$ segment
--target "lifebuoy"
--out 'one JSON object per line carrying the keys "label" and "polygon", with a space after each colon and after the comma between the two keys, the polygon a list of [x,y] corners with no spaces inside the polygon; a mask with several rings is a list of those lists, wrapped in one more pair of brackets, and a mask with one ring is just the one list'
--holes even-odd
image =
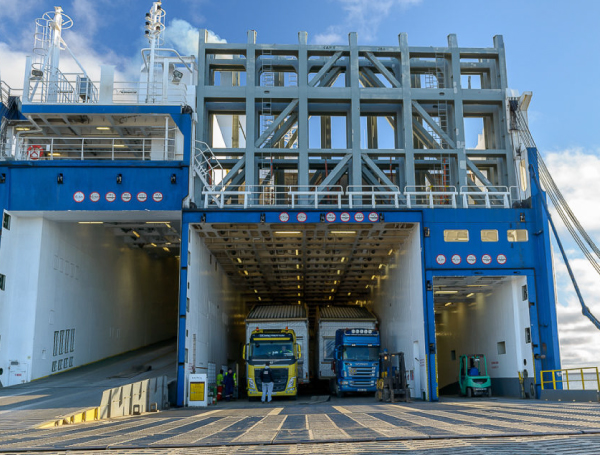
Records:
{"label": "lifebuoy", "polygon": [[43,155],[44,148],[40,145],[32,145],[28,147],[27,152],[27,157],[32,160],[36,160],[42,157]]}

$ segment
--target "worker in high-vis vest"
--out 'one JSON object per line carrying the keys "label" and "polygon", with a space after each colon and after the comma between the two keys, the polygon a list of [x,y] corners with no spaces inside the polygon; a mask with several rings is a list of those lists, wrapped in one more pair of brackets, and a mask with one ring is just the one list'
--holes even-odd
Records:
{"label": "worker in high-vis vest", "polygon": [[223,370],[221,369],[219,374],[217,376],[217,401],[221,401],[222,399],[223,389],[223,385],[224,379]]}

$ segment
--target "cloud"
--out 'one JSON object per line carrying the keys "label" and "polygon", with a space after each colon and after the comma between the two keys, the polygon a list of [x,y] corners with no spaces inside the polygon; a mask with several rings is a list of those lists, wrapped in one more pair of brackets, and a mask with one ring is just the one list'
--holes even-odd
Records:
{"label": "cloud", "polygon": [[315,35],[314,42],[317,44],[344,44],[344,35],[351,31],[356,31],[360,40],[367,42],[372,42],[376,40],[378,27],[384,19],[390,16],[393,10],[406,8],[421,3],[422,0],[330,0],[339,5],[344,14],[344,17],[341,24],[333,25],[327,28],[326,32]]}
{"label": "cloud", "polygon": [[[165,39],[167,43],[178,51],[181,55],[198,55],[199,30],[186,21],[181,19],[173,19],[166,28],[165,33]],[[207,42],[212,43],[226,43],[227,41],[221,38],[211,30],[208,30]]]}

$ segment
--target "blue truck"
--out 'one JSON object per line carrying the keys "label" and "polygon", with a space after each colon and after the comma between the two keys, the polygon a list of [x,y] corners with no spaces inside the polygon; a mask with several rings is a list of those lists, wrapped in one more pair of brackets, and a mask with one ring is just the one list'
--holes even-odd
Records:
{"label": "blue truck", "polygon": [[379,331],[373,328],[347,328],[336,330],[335,337],[334,359],[332,365],[335,375],[332,386],[333,391],[338,397],[342,397],[346,392],[377,392],[377,380],[379,376],[379,364],[380,338]]}

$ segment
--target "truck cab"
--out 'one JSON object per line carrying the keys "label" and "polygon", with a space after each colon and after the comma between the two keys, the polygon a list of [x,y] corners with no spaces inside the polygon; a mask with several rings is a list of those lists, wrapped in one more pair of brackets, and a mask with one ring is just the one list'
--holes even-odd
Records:
{"label": "truck cab", "polygon": [[377,388],[377,379],[379,375],[379,362],[380,340],[379,331],[374,329],[340,329],[336,331],[333,367],[336,376],[332,381],[332,391],[339,397],[348,392],[375,392]]}
{"label": "truck cab", "polygon": [[249,398],[262,396],[262,383],[259,377],[266,366],[266,362],[270,362],[270,370],[274,379],[273,396],[284,396],[296,398],[297,392],[297,384],[298,362],[301,356],[301,349],[297,342],[295,332],[289,329],[257,329],[252,332],[248,342],[244,348],[243,356],[246,361],[246,367],[247,389]]}

